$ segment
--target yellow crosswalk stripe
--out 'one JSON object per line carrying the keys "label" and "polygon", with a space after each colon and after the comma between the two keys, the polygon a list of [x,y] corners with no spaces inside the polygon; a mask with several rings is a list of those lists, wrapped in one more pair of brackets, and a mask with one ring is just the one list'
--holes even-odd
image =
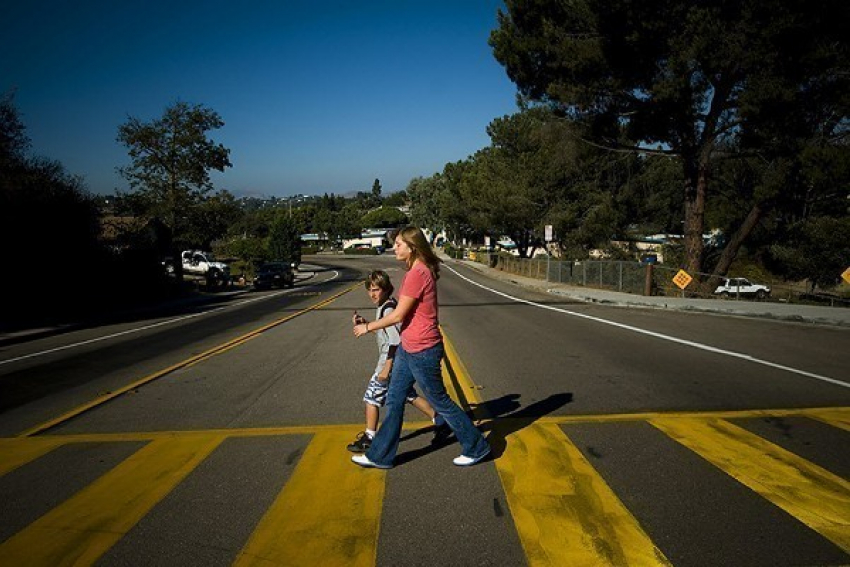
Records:
{"label": "yellow crosswalk stripe", "polygon": [[635,519],[591,465],[557,425],[534,424],[508,436],[506,450],[496,463],[514,521],[529,563],[534,566],[594,565],[625,565],[642,566],[669,565],[668,560],[652,542]]}
{"label": "yellow crosswalk stripe", "polygon": [[[646,566],[669,565],[668,560],[643,531],[639,524],[591,465],[555,423],[537,422],[509,435],[505,451],[495,462],[513,519],[529,563],[533,567],[572,565],[625,565]],[[447,361],[452,372],[443,375],[448,390],[458,389],[458,396],[477,406],[482,402],[477,390],[451,341],[443,330]],[[502,425],[497,419],[492,433],[499,436],[501,427],[509,427],[506,420]],[[492,416],[476,415],[480,419]]]}
{"label": "yellow crosswalk stripe", "polygon": [[139,450],[108,473],[0,545],[0,564],[54,567],[65,565],[91,565],[123,536],[185,477],[219,445],[223,436],[195,436],[155,440]]}
{"label": "yellow crosswalk stripe", "polygon": [[2,438],[0,441],[0,476],[4,475],[21,466],[44,455],[59,446],[65,443],[63,440],[55,438],[49,439],[38,438],[34,439],[12,438]]}
{"label": "yellow crosswalk stripe", "polygon": [[[375,565],[386,478],[385,472],[352,466],[343,448],[357,430],[355,425],[337,425],[200,431],[77,435],[0,439],[0,475],[5,474],[65,444],[85,442],[149,441],[147,445],[96,481],[0,545],[0,565],[87,565],[95,562],[227,438],[313,434],[313,438],[292,475],[237,558],[237,565]],[[579,565],[669,565],[668,561],[609,486],[560,428],[568,423],[594,421],[596,415],[541,419],[516,431],[518,422],[509,418],[494,421],[493,434],[507,433],[506,449],[495,462],[513,520],[530,566]],[[739,414],[724,412],[616,415],[612,421],[646,421],[850,553],[850,482],[727,421]],[[793,409],[793,414],[812,418],[850,431],[850,408]],[[463,399],[474,406],[480,401],[463,365],[451,364],[453,384],[468,392]]]}
{"label": "yellow crosswalk stripe", "polygon": [[846,431],[850,431],[850,409],[846,408],[836,408],[828,410],[822,410],[811,414],[812,417],[830,425],[842,429]]}
{"label": "yellow crosswalk stripe", "polygon": [[237,566],[260,565],[313,566],[326,565],[372,566],[376,563],[377,543],[385,486],[385,470],[363,469],[352,464],[344,448],[356,430],[344,432],[325,432],[315,435],[286,485],[259,524],[235,562]]}
{"label": "yellow crosswalk stripe", "polygon": [[822,468],[735,425],[721,419],[653,419],[650,423],[680,443],[698,454],[734,478],[784,510],[843,549],[850,554],[850,483]]}

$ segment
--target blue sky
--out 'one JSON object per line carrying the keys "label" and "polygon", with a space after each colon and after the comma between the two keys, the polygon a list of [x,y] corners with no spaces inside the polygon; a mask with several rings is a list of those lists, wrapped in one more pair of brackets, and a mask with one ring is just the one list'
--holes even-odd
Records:
{"label": "blue sky", "polygon": [[205,105],[221,114],[226,126],[209,134],[230,149],[233,167],[213,177],[216,187],[241,195],[341,194],[370,189],[375,178],[380,179],[385,193],[405,188],[412,177],[432,175],[449,162],[464,159],[490,143],[485,128],[492,119],[516,111],[515,89],[487,43],[502,1],[474,0],[220,2],[142,2],[66,1],[17,2],[5,7],[0,32],[0,93],[15,89],[14,99],[32,142],[32,153],[61,161],[70,173],[82,176],[90,192],[105,194],[128,189],[114,169],[128,163],[127,150],[115,141],[118,128],[130,115],[146,121],[159,117],[167,106],[178,100]]}

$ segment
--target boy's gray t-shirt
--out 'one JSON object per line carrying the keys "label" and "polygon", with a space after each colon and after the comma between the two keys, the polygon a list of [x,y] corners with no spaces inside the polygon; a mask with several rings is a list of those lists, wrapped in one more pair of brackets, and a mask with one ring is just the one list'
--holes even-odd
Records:
{"label": "boy's gray t-shirt", "polygon": [[[378,347],[379,355],[378,361],[376,365],[375,376],[382,370],[387,360],[389,351],[391,346],[396,346],[400,344],[399,324],[390,326],[379,330],[375,333]],[[397,305],[396,299],[390,298],[380,306],[376,310],[375,320],[382,318],[393,311]]]}

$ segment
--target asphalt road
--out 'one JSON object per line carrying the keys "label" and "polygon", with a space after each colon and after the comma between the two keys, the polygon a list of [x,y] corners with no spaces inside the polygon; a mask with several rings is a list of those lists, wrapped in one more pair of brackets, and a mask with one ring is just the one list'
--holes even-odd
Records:
{"label": "asphalt road", "polygon": [[349,463],[345,445],[362,427],[362,391],[376,354],[372,336],[355,340],[350,330],[351,311],[373,312],[359,281],[367,270],[382,266],[398,284],[403,273],[389,254],[383,257],[334,257],[291,290],[234,295],[220,302],[1,347],[0,358],[0,565],[54,565],[66,562],[106,565],[218,565],[245,564],[326,565],[840,565],[850,563],[850,353],[847,328],[658,310],[628,309],[581,303],[499,282],[453,262],[445,265],[440,282],[441,321],[450,349],[445,378],[487,433],[495,458],[469,470],[451,466],[458,445],[432,447],[427,423],[411,409],[396,468],[388,472],[360,469]]}

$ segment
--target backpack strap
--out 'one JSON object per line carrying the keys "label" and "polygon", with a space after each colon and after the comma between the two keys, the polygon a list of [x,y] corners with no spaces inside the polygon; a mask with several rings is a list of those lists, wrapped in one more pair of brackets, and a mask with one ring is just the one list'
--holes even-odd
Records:
{"label": "backpack strap", "polygon": [[383,318],[386,314],[387,309],[395,309],[397,306],[397,301],[392,297],[384,303],[380,308],[380,318]]}

